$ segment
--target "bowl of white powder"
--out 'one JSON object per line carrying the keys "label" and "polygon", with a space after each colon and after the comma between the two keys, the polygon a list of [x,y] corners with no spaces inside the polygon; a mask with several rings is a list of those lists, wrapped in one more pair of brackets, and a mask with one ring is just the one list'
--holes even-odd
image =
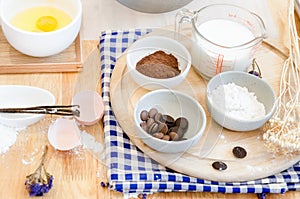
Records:
{"label": "bowl of white powder", "polygon": [[248,73],[239,71],[227,71],[214,76],[208,83],[206,93],[206,104],[212,118],[220,125],[230,130],[237,131],[249,131],[257,129],[263,126],[272,116],[275,110],[276,97],[274,91],[270,85],[262,79]]}

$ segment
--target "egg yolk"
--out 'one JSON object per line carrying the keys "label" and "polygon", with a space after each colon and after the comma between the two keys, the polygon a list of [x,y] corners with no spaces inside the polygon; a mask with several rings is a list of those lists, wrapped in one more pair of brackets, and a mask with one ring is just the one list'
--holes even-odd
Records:
{"label": "egg yolk", "polygon": [[37,19],[36,24],[37,28],[45,32],[49,32],[55,30],[57,26],[58,22],[57,22],[56,18],[55,18],[51,16],[43,16]]}
{"label": "egg yolk", "polygon": [[48,6],[38,6],[36,7],[32,7],[22,10],[12,17],[11,22],[12,25],[22,30],[33,32],[42,32],[40,33],[55,31],[65,27],[66,26],[72,22],[72,18],[69,14],[62,10],[54,7]]}

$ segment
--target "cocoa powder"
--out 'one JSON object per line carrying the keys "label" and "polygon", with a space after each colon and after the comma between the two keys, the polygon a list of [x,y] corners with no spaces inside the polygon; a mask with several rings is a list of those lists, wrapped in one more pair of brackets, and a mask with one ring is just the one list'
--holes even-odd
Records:
{"label": "cocoa powder", "polygon": [[170,78],[176,76],[181,72],[178,67],[178,62],[177,58],[173,55],[172,54],[168,54],[161,50],[160,50],[142,58],[136,65],[136,70],[145,75],[150,77],[162,79],[166,78]]}

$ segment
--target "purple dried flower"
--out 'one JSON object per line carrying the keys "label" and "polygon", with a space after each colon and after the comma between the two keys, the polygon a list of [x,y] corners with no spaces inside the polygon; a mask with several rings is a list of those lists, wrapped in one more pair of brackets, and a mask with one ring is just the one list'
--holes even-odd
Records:
{"label": "purple dried flower", "polygon": [[258,193],[257,195],[258,199],[266,199],[266,194],[264,193]]}
{"label": "purple dried flower", "polygon": [[252,69],[253,70],[249,71],[249,73],[254,75],[260,78],[262,78],[262,76],[260,68],[255,59],[253,59],[252,62]]}
{"label": "purple dried flower", "polygon": [[139,194],[138,197],[140,199],[146,199],[147,198],[147,194]]}
{"label": "purple dried flower", "polygon": [[106,187],[110,187],[110,186],[109,182],[103,182],[103,181],[100,183],[101,187],[106,188]]}
{"label": "purple dried flower", "polygon": [[46,170],[44,166],[44,161],[48,150],[48,146],[46,146],[42,158],[41,162],[37,169],[36,168],[35,172],[27,176],[26,177],[25,185],[27,190],[28,191],[30,196],[43,196],[44,193],[48,193],[51,188],[52,188],[53,184],[53,176],[49,174]]}
{"label": "purple dried flower", "polygon": [[102,187],[106,187],[106,183],[102,181],[101,183],[100,183]]}
{"label": "purple dried flower", "polygon": [[249,73],[254,75],[258,77],[260,77],[260,76],[259,72],[255,71],[249,71]]}

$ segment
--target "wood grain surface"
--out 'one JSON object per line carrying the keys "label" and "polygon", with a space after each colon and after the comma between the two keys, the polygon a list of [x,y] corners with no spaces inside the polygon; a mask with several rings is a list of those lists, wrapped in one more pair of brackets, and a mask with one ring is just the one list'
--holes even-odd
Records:
{"label": "wood grain surface", "polygon": [[[59,152],[50,147],[49,154],[46,160],[47,171],[54,175],[54,187],[43,198],[59,199],[62,198],[69,199],[73,198],[102,199],[120,199],[124,198],[122,194],[100,186],[100,181],[106,181],[106,168],[103,160],[90,151],[80,149],[70,152]],[[25,176],[34,171],[41,155],[42,148],[45,144],[49,144],[46,135],[48,125],[52,118],[47,118],[19,133],[16,144],[6,153],[0,156],[0,185],[1,189],[0,194],[0,198],[30,198],[25,190]],[[100,73],[100,66],[99,53],[97,47],[98,41],[84,41],[82,50],[84,63],[83,70],[79,73],[46,73],[24,74],[4,74],[0,75],[0,84],[16,84],[36,86],[47,89],[54,93],[57,99],[57,104],[66,104],[70,103],[72,95],[78,91],[89,88],[101,92],[99,79]],[[195,193],[187,192],[182,193],[156,193],[148,196],[149,199],[165,199],[169,198],[178,199],[205,199],[209,198],[220,199],[228,198],[233,199],[241,198],[248,199],[257,199],[256,194],[235,194],[205,193],[199,192]],[[82,128],[90,134],[94,136],[97,141],[103,143],[103,126],[101,121],[95,125]],[[273,199],[286,198],[295,199],[300,197],[300,192],[288,192],[284,194],[268,194],[268,199]]]}
{"label": "wood grain surface", "polygon": [[67,48],[62,52],[58,54],[52,56],[40,58],[28,56],[21,53],[15,49],[9,44],[0,28],[0,74],[17,73],[35,73],[44,72],[42,73],[49,72],[51,73],[56,72],[79,72],[82,68],[82,59],[81,55],[82,45],[80,34],[79,33],[74,42]]}

